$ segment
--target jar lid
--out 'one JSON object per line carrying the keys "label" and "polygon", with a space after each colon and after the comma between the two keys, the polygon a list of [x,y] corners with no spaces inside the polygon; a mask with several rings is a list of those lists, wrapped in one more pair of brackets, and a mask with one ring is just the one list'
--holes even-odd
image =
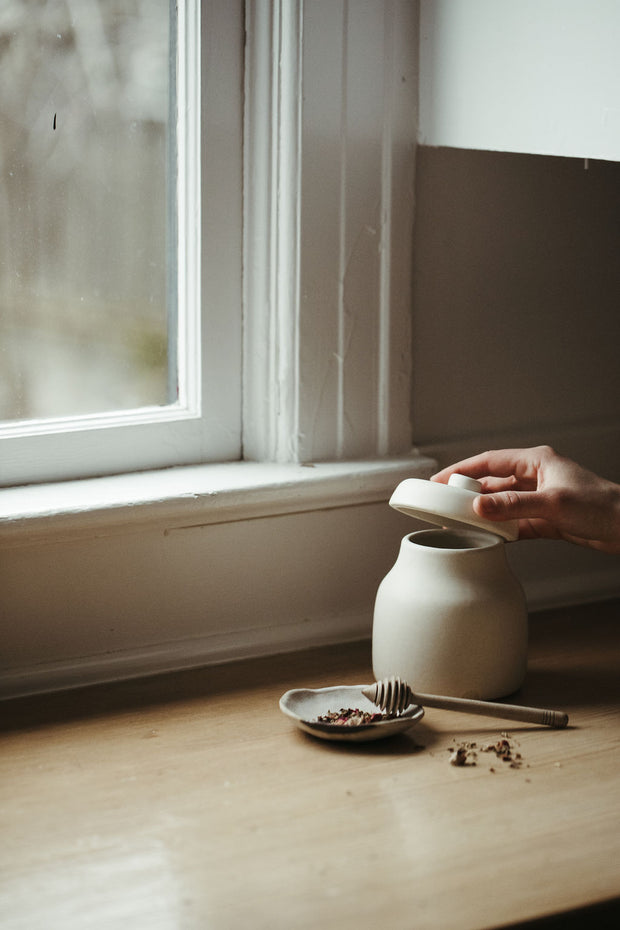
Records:
{"label": "jar lid", "polygon": [[411,478],[403,480],[394,491],[389,502],[390,506],[408,515],[440,526],[460,529],[474,527],[511,542],[518,538],[518,520],[491,521],[477,515],[473,509],[473,501],[481,492],[481,485],[479,481],[459,474],[452,474],[447,485],[422,479]]}

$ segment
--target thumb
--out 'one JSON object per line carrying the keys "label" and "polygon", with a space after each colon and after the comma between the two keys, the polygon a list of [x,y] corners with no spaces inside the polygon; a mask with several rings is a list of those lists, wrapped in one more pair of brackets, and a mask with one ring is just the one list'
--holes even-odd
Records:
{"label": "thumb", "polygon": [[474,511],[480,516],[493,520],[519,519],[543,516],[544,501],[538,492],[524,492],[512,490],[480,495],[473,502]]}

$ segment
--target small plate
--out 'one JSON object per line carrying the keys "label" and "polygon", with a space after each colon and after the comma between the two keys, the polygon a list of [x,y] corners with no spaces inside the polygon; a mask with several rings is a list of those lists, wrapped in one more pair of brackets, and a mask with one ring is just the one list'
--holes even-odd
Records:
{"label": "small plate", "polygon": [[364,711],[377,712],[378,708],[362,694],[362,690],[366,685],[339,686],[316,689],[295,689],[287,691],[280,699],[279,705],[282,712],[293,720],[300,729],[322,739],[348,741],[363,741],[374,740],[391,736],[401,732],[418,722],[425,715],[422,707],[412,704],[397,717],[390,718],[356,726],[349,726],[318,722],[317,718],[331,711],[336,711],[342,708],[355,708]]}

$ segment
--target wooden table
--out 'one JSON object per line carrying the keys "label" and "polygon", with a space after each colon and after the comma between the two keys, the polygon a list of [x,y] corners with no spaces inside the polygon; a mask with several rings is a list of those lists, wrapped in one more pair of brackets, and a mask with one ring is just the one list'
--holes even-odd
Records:
{"label": "wooden table", "polygon": [[[430,709],[421,724],[404,734],[376,743],[348,745],[323,742],[301,733],[278,709],[278,697],[290,687],[371,681],[369,643],[357,644],[4,703],[0,765],[1,804],[0,925],[5,930],[207,930],[317,930],[406,930],[500,927],[594,905],[589,925],[599,927],[618,917],[620,896],[620,604],[612,603],[532,616],[529,674],[517,701],[567,710],[571,721],[568,730],[540,729]],[[451,766],[449,747],[465,742],[493,744],[505,730],[522,762],[517,769],[480,750],[475,766]],[[581,924],[564,915],[559,927]]]}

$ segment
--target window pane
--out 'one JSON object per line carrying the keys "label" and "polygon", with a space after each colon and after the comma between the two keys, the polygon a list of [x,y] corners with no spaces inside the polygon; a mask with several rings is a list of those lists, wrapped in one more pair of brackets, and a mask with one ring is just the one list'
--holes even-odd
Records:
{"label": "window pane", "polygon": [[173,279],[175,243],[169,241],[175,208],[167,179],[174,177],[174,143],[169,140],[169,116],[174,89],[174,36],[170,36],[168,0],[0,0],[0,421],[69,416],[166,404],[176,399],[176,366],[173,318],[176,287]]}

